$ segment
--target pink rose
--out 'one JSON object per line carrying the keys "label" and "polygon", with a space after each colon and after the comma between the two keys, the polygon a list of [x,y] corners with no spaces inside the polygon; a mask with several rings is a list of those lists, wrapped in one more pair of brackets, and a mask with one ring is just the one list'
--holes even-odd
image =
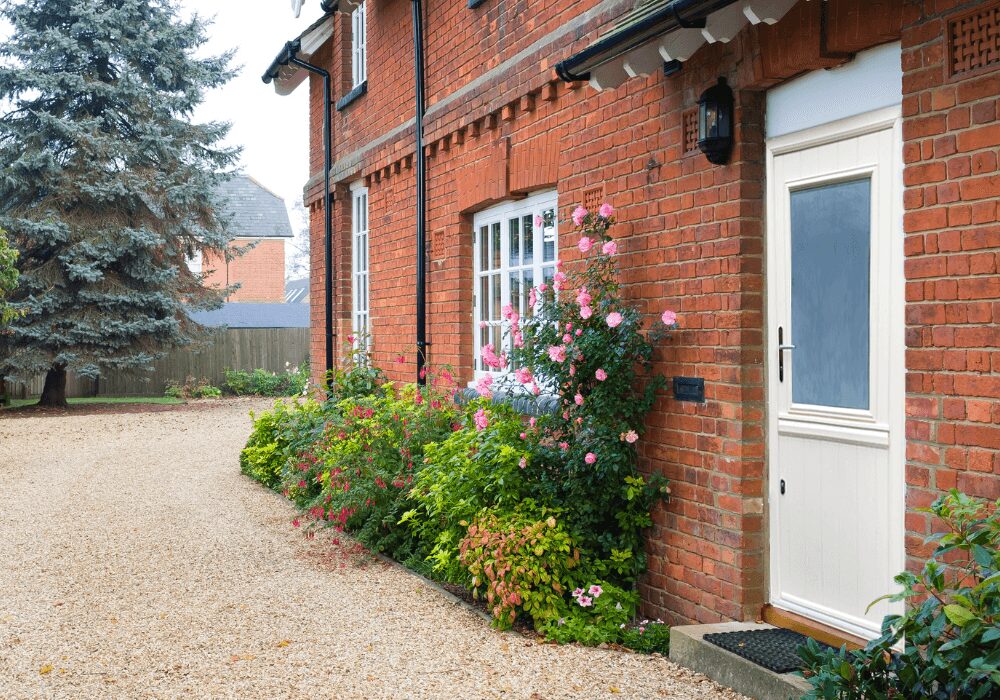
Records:
{"label": "pink rose", "polygon": [[552,346],[548,348],[548,353],[552,361],[557,362],[564,362],[566,359],[566,351],[564,346],[561,345],[557,346]]}
{"label": "pink rose", "polygon": [[563,451],[564,451],[568,450],[569,446],[567,442],[560,442],[559,444],[559,448]]}
{"label": "pink rose", "polygon": [[474,415],[474,422],[477,430],[481,431],[487,428],[489,424],[489,420],[484,410],[481,407]]}
{"label": "pink rose", "polygon": [[562,338],[563,342],[563,343],[568,344],[572,341],[572,337],[568,334],[564,334]]}
{"label": "pink rose", "polygon": [[501,312],[504,319],[510,319],[513,313],[513,309],[512,305],[508,303],[502,307]]}
{"label": "pink rose", "polygon": [[541,216],[536,214],[534,218],[534,223],[535,227],[540,228],[543,224],[543,220]]}
{"label": "pink rose", "polygon": [[598,381],[605,381],[608,375],[602,368],[598,368],[595,373],[595,376]]}
{"label": "pink rose", "polygon": [[533,286],[529,292],[529,307],[534,307],[537,302],[537,295],[536,290]]}
{"label": "pink rose", "polygon": [[593,241],[589,237],[585,236],[581,236],[578,245],[579,250],[583,253],[588,253],[593,246]]}
{"label": "pink rose", "polygon": [[492,397],[491,387],[494,381],[493,376],[489,375],[481,376],[476,384],[476,390],[479,395],[485,397]]}
{"label": "pink rose", "polygon": [[579,393],[577,393],[574,397],[574,402],[575,402],[577,406],[582,406],[584,403],[584,397]]}
{"label": "pink rose", "polygon": [[584,461],[588,464],[592,464],[596,463],[597,459],[597,455],[591,452],[587,452],[585,456]]}
{"label": "pink rose", "polygon": [[543,283],[539,284],[538,289],[540,292],[544,292],[548,289],[548,285],[547,284],[543,282]]}
{"label": "pink rose", "polygon": [[665,310],[661,317],[662,322],[666,325],[671,326],[676,324],[677,318],[676,312],[669,310]]}
{"label": "pink rose", "polygon": [[517,368],[514,373],[516,378],[519,383],[524,384],[529,384],[532,380],[532,374],[530,368]]}
{"label": "pink rose", "polygon": [[582,329],[578,329],[574,332],[577,337],[581,336],[583,332]]}
{"label": "pink rose", "polygon": [[618,312],[612,312],[606,317],[606,321],[607,325],[611,328],[615,328],[620,325],[623,319],[622,315]]}
{"label": "pink rose", "polygon": [[575,365],[571,365],[569,371],[570,376],[575,376],[576,370]]}
{"label": "pink rose", "polygon": [[589,306],[592,300],[592,298],[585,287],[581,287],[577,295],[576,299],[576,303],[582,307],[585,306]]}
{"label": "pink rose", "polygon": [[355,337],[352,335],[348,335],[347,338],[348,343],[353,344],[355,341]]}
{"label": "pink rose", "polygon": [[526,468],[527,462],[526,458],[522,457],[519,461],[519,467],[522,469]]}
{"label": "pink rose", "polygon": [[[582,319],[587,320],[592,316],[593,312],[592,308],[588,306],[583,306],[580,310],[580,315]],[[579,329],[577,332],[580,333]]]}
{"label": "pink rose", "polygon": [[577,206],[572,213],[572,220],[576,226],[581,226],[584,220],[588,213],[587,209],[581,206]]}
{"label": "pink rose", "polygon": [[603,203],[600,207],[598,212],[600,217],[606,218],[610,218],[614,213],[614,208],[608,203]]}
{"label": "pink rose", "polygon": [[480,329],[483,329],[487,327],[488,325],[489,324],[485,321],[480,321],[479,324],[478,323]]}
{"label": "pink rose", "polygon": [[605,242],[602,246],[602,253],[610,256],[616,254],[617,250],[617,244],[614,240]]}
{"label": "pink rose", "polygon": [[534,417],[530,417],[529,420],[529,424],[531,427],[535,427],[537,423],[537,419]]}
{"label": "pink rose", "polygon": [[631,430],[624,434],[623,438],[627,443],[631,444],[635,443],[638,439],[638,435],[635,430]]}
{"label": "pink rose", "polygon": [[520,331],[515,331],[513,334],[513,346],[516,348],[521,348],[524,346],[523,335]]}

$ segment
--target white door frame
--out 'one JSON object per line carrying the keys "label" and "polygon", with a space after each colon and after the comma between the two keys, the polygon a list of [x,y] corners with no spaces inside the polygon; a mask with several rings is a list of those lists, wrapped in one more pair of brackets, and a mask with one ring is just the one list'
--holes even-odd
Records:
{"label": "white door frame", "polygon": [[[810,419],[820,420],[831,438],[863,444],[888,444],[891,481],[895,495],[889,507],[891,523],[887,533],[872,535],[887,537],[894,571],[903,571],[905,567],[905,317],[905,279],[903,265],[901,107],[896,105],[769,139],[766,143],[766,212],[778,212],[783,191],[774,182],[774,160],[776,156],[891,128],[896,145],[896,162],[892,163],[892,193],[872,193],[873,201],[890,208],[892,227],[889,264],[882,269],[890,275],[888,348],[872,346],[872,364],[877,352],[891,352],[890,367],[894,369],[890,378],[888,396],[879,397],[873,392],[870,412],[839,409],[802,412],[792,417],[806,426]],[[779,539],[781,525],[780,502],[780,480],[777,476],[778,453],[777,372],[777,326],[784,313],[778,314],[775,305],[782,296],[768,289],[766,315],[767,429],[769,548],[769,600],[775,606],[865,638],[877,637],[879,630],[853,620],[845,620],[833,611],[782,598]],[[775,228],[777,216],[766,216],[766,270],[774,271],[790,262]],[[877,401],[888,401],[888,424],[874,421]],[[866,170],[862,168],[853,173],[842,173],[845,178]],[[871,413],[869,428],[864,425],[867,413]],[[771,286],[773,277],[767,274],[767,286]],[[834,414],[845,411],[841,420]],[[790,356],[786,356],[786,367],[790,366]]]}

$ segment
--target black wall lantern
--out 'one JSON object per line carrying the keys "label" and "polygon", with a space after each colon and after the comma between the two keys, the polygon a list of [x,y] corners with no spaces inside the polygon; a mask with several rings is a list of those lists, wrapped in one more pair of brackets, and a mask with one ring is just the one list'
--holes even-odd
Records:
{"label": "black wall lantern", "polygon": [[712,164],[724,164],[728,161],[733,145],[733,93],[724,78],[719,78],[717,84],[703,92],[699,99],[699,120],[698,147]]}

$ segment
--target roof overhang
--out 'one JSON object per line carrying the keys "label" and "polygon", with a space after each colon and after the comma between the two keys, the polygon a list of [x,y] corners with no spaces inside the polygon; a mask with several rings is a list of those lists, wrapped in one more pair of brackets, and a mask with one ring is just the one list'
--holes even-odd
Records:
{"label": "roof overhang", "polygon": [[586,81],[597,91],[617,87],[630,77],[647,76],[662,68],[666,62],[686,62],[703,44],[719,42],[728,43],[746,24],[775,23],[799,0],[647,0],[621,18],[616,26],[589,46],[556,65],[557,74],[567,82]]}
{"label": "roof overhang", "polygon": [[307,62],[316,51],[327,41],[331,39],[333,32],[333,13],[337,10],[339,5],[343,8],[350,6],[350,0],[342,0],[329,8],[323,3],[326,13],[294,39],[286,43],[265,72],[261,79],[266,83],[273,83],[275,92],[280,95],[288,95],[307,79],[309,73],[300,67],[290,63],[292,58],[297,58]]}

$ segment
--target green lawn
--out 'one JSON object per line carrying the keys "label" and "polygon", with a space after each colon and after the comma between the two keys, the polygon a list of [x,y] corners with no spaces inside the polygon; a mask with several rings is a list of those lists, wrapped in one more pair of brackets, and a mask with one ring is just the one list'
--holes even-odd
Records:
{"label": "green lawn", "polygon": [[[159,397],[98,397],[68,398],[68,404],[131,404],[135,403],[144,404],[164,404],[171,405],[185,403],[182,400],[170,397],[161,396]],[[12,408],[27,406],[37,403],[37,398],[29,399],[15,399],[11,401],[10,406]]]}

